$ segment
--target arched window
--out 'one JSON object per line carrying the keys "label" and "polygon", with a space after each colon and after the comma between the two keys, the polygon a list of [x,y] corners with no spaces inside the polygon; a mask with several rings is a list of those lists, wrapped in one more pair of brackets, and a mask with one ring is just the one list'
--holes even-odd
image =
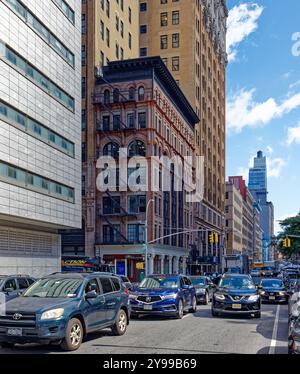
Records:
{"label": "arched window", "polygon": [[117,143],[111,142],[105,145],[103,149],[103,155],[106,156],[110,156],[114,158],[118,158],[119,156],[119,145]]}
{"label": "arched window", "polygon": [[145,157],[146,155],[146,148],[145,144],[141,141],[140,140],[136,140],[131,143],[130,144],[128,148],[128,156],[131,157],[137,156],[141,156]]}
{"label": "arched window", "polygon": [[104,91],[104,104],[109,104],[110,102],[110,92],[108,89]]}
{"label": "arched window", "polygon": [[145,90],[143,86],[140,86],[138,90],[138,100],[140,101],[144,101],[145,99]]}
{"label": "arched window", "polygon": [[120,100],[120,92],[118,88],[117,88],[113,90],[113,101],[114,103],[118,103]]}
{"label": "arched window", "polygon": [[130,87],[129,90],[129,100],[135,100],[135,89],[134,87]]}

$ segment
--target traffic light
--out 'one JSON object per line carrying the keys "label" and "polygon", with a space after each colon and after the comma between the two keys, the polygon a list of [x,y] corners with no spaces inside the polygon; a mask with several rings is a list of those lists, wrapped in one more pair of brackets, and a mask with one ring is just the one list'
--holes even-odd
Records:
{"label": "traffic light", "polygon": [[214,232],[211,232],[209,236],[209,240],[210,244],[218,244],[219,242],[219,234]]}
{"label": "traffic light", "polygon": [[216,244],[220,243],[219,242],[219,234],[218,233],[214,233],[214,239]]}
{"label": "traffic light", "polygon": [[291,239],[287,237],[288,238],[283,239],[283,247],[286,248],[291,248]]}

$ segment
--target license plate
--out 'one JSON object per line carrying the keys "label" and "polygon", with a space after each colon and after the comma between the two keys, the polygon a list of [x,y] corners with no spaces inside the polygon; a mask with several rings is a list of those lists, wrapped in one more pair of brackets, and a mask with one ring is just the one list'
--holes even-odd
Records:
{"label": "license plate", "polygon": [[20,328],[11,328],[7,330],[7,335],[10,336],[22,336],[22,329]]}
{"label": "license plate", "polygon": [[235,309],[242,309],[242,305],[240,304],[232,304],[232,308]]}
{"label": "license plate", "polygon": [[276,300],[276,297],[275,296],[271,296],[270,295],[269,300]]}
{"label": "license plate", "polygon": [[144,305],[144,310],[152,310],[152,305]]}

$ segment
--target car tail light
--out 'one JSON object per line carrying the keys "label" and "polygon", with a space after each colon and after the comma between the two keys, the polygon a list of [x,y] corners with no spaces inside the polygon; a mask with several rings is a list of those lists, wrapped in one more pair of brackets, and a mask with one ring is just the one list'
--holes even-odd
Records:
{"label": "car tail light", "polygon": [[123,294],[128,295],[129,295],[129,291],[128,290],[124,290]]}

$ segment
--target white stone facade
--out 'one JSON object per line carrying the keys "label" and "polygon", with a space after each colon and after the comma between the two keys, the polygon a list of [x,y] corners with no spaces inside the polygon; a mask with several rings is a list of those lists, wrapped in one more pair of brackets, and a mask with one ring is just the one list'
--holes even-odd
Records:
{"label": "white stone facade", "polygon": [[[49,181],[49,192],[52,181],[73,191],[72,201],[60,198],[18,182],[11,183],[0,175],[0,225],[14,232],[22,241],[24,229],[36,236],[36,246],[31,243],[20,258],[17,249],[9,253],[10,242],[7,249],[0,245],[0,273],[21,272],[39,275],[59,270],[60,254],[60,237],[57,230],[67,228],[81,228],[81,1],[73,0],[63,0],[74,12],[74,23],[65,15],[58,2],[54,0],[0,0],[0,43],[11,50],[27,63],[74,100],[74,111],[69,109],[27,75],[11,63],[0,52],[0,102],[7,104],[12,108],[66,140],[74,146],[74,156],[66,153],[40,138],[5,120],[0,111],[0,161]],[[74,67],[63,58],[51,44],[52,36],[74,55]],[[48,41],[29,25],[33,15],[42,24],[51,36]],[[41,232],[45,235],[44,239],[51,237],[52,245],[42,256],[39,250],[43,243]],[[23,18],[14,7],[18,2],[31,16]]]}

